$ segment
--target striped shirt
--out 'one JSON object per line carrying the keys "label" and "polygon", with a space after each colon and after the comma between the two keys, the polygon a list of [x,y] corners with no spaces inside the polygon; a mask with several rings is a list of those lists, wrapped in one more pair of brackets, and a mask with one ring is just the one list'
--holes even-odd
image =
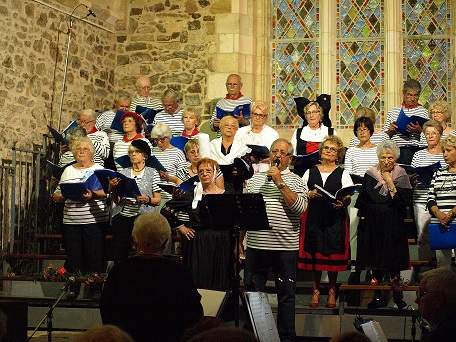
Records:
{"label": "striped shirt", "polygon": [[[400,113],[402,108],[405,114],[410,117],[414,115],[429,119],[428,111],[421,105],[414,108],[397,107],[393,108],[388,112],[383,130],[386,133],[392,123],[396,121]],[[399,133],[394,133],[391,138],[399,147],[408,145],[419,146],[420,140],[420,133],[412,133],[408,136],[403,135]]]}
{"label": "striped shirt", "polygon": [[[109,212],[106,203],[106,198],[95,197],[85,202],[72,200],[68,199],[65,201],[63,223],[66,224],[88,224],[106,222],[109,218]],[[72,165],[68,166],[64,171],[61,177],[59,184],[74,181],[82,178],[93,172],[95,170],[102,169],[101,165],[95,164],[93,166],[83,169],[77,169]],[[97,182],[96,186],[89,190],[98,190],[102,189],[101,184]],[[60,186],[55,189],[55,193],[61,193]]]}
{"label": "striped shirt", "polygon": [[[388,135],[384,132],[378,132],[371,135],[370,140],[373,144],[379,145],[378,144],[385,140],[389,140],[390,139]],[[349,147],[353,147],[357,146],[360,142],[358,138],[356,136],[352,136],[350,140]]]}
{"label": "striped shirt", "polygon": [[97,118],[96,122],[96,126],[99,131],[103,131],[106,132],[110,143],[113,144],[118,141],[122,139],[124,135],[125,134],[121,132],[110,128],[113,120],[116,114],[113,110],[109,110],[100,114]]}
{"label": "striped shirt", "polygon": [[110,147],[109,140],[106,133],[101,131],[97,131],[95,132],[87,135],[87,136],[92,142],[94,146],[95,150],[94,156],[93,157],[93,161],[98,164],[99,164],[104,167],[104,161],[108,158],[110,150]]}
{"label": "striped shirt", "polygon": [[377,146],[365,149],[356,147],[351,147],[347,150],[345,158],[345,163],[344,167],[346,171],[350,174],[358,175],[359,176],[364,177],[365,172],[374,165],[378,163],[377,150]]}
{"label": "striped shirt", "polygon": [[[430,186],[427,200],[427,204],[430,211],[431,207],[437,205],[439,210],[446,213],[453,209],[456,204],[456,173],[450,173],[447,166],[438,170],[434,175]],[[432,223],[438,223],[438,219],[434,217],[431,220]]]}
{"label": "striped shirt", "polygon": [[[443,158],[443,153],[437,154],[432,154],[427,151],[427,148],[422,150],[418,151],[414,154],[411,164],[413,168],[423,167],[431,165],[437,162],[440,162],[442,168],[447,165]],[[414,187],[413,200],[414,204],[421,203],[425,207],[427,202],[427,198],[430,186],[427,184],[423,184],[419,183]]]}
{"label": "striped shirt", "polygon": [[219,129],[214,127],[213,124],[214,119],[217,118],[217,108],[219,108],[226,112],[231,112],[238,106],[252,103],[252,99],[243,95],[238,99],[232,100],[234,99],[229,99],[225,98],[221,99],[217,102],[216,107],[215,107],[210,120],[210,126],[213,131],[217,131],[217,137],[221,137],[221,133]]}
{"label": "striped shirt", "polygon": [[[124,140],[120,140],[115,143],[113,150],[113,155],[114,161],[118,158],[123,156],[128,155],[128,149],[131,143],[131,141],[125,142]],[[140,139],[148,143],[149,147],[152,149],[153,147],[149,140],[145,138]],[[116,169],[121,171],[122,167],[116,162],[115,161]]]}
{"label": "striped shirt", "polygon": [[150,97],[150,96],[146,98],[139,97],[139,95],[135,94],[132,99],[132,102],[130,106],[130,111],[136,112],[136,106],[141,106],[149,108],[155,110],[161,110],[164,108],[161,99]]}
{"label": "striped shirt", "polygon": [[247,231],[247,247],[251,248],[269,250],[286,250],[291,251],[299,249],[300,216],[307,208],[307,187],[299,176],[287,170],[282,171],[282,179],[292,191],[298,195],[296,202],[290,207],[286,204],[280,191],[272,181],[268,181],[266,172],[260,172],[253,176],[249,182],[245,190],[246,193],[259,193],[263,194],[267,212],[269,223],[271,230],[251,231]]}
{"label": "striped shirt", "polygon": [[184,125],[182,121],[182,116],[184,109],[181,108],[180,110],[172,115],[165,111],[160,112],[156,114],[155,119],[154,117],[153,125],[155,125],[159,122],[160,122],[164,123],[170,127],[173,136],[181,136],[184,129]]}

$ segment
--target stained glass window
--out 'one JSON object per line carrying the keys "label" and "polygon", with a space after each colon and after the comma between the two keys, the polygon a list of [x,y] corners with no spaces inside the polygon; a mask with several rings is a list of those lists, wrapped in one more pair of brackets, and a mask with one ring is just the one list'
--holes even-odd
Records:
{"label": "stained glass window", "polygon": [[450,50],[451,24],[450,20],[451,4],[451,0],[405,0],[403,3],[403,17],[407,18],[403,21],[404,41],[404,79],[411,78],[419,80],[422,86],[422,91],[419,102],[426,107],[437,100],[441,100],[450,101],[451,83],[451,72],[449,64],[451,54]]}
{"label": "stained glass window", "polygon": [[382,125],[381,119],[384,108],[383,94],[384,90],[384,43],[383,30],[384,20],[383,1],[340,0],[338,5],[337,18],[337,63],[336,67],[337,77],[336,118],[337,128],[344,129],[353,127],[355,110],[360,106],[371,108],[377,113],[376,126]]}
{"label": "stained glass window", "polygon": [[319,0],[300,1],[294,0],[273,0],[273,33],[272,56],[273,60],[272,81],[272,124],[284,128],[294,128],[300,125],[300,119],[295,110],[294,98],[302,96],[315,100],[318,89],[319,67],[319,46],[318,42],[319,34]]}

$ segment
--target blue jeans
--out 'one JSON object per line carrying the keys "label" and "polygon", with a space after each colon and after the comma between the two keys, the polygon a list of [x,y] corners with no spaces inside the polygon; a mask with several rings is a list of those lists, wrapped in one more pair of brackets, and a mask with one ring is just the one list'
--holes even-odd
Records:
{"label": "blue jeans", "polygon": [[295,321],[295,304],[296,284],[297,262],[298,251],[286,251],[266,250],[247,248],[246,253],[245,273],[244,282],[246,285],[253,284],[256,291],[264,291],[267,279],[268,273],[271,268],[274,275],[278,301],[277,328],[281,341],[294,341],[296,336]]}

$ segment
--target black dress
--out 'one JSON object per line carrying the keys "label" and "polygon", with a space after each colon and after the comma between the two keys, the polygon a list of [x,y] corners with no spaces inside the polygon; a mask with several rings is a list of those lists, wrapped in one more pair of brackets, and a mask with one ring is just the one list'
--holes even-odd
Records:
{"label": "black dress", "polygon": [[406,206],[411,203],[412,193],[411,189],[403,188],[396,186],[397,191],[393,199],[389,193],[385,197],[380,194],[381,187],[374,188],[379,182],[373,177],[366,172],[359,196],[355,205],[359,210],[358,215],[360,218],[358,227],[357,244],[357,263],[363,269],[372,269],[391,270],[398,271],[410,268],[410,263],[407,228],[404,224],[404,219],[406,216]]}
{"label": "black dress", "polygon": [[157,256],[143,256],[135,257],[116,263],[111,270],[104,286],[100,306],[100,310],[103,324],[114,324],[129,333],[136,342],[147,341],[179,341],[184,331],[202,319],[203,311],[200,303],[201,297],[196,288],[187,269],[182,264]]}
{"label": "black dress", "polygon": [[[325,202],[315,199],[310,202],[307,211],[303,216],[298,263],[298,267],[302,269],[313,270],[311,269],[337,272],[346,270],[350,255],[347,212],[345,208],[339,210],[325,205]],[[319,185],[332,194],[335,194],[342,186],[342,175],[344,170],[338,167],[329,175],[323,187],[323,181],[320,173],[317,167],[314,167],[309,170],[309,179],[307,184],[310,191],[315,189],[315,184]]]}
{"label": "black dress", "polygon": [[[192,203],[194,196],[194,190],[189,190],[176,199],[172,199],[166,203],[160,212],[169,220],[171,227],[177,227],[182,224],[195,230],[195,237],[188,241],[186,237],[182,237],[182,251],[183,261],[190,271],[194,281],[198,288],[217,290],[222,290],[230,288],[230,283],[234,274],[233,253],[234,249],[230,239],[230,232],[227,230],[214,230],[204,225],[209,222],[207,211],[205,208],[204,194],[196,209],[192,209]],[[187,212],[190,221],[186,222],[180,221],[175,214],[181,211]]]}

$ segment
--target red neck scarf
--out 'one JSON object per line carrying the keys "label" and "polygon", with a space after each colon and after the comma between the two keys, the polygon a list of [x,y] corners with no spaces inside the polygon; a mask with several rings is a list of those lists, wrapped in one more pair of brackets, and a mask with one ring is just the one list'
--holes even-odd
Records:
{"label": "red neck scarf", "polygon": [[187,137],[192,137],[198,134],[199,132],[199,130],[195,127],[189,136],[184,129],[184,132],[183,130],[182,136]]}
{"label": "red neck scarf", "polygon": [[125,134],[122,140],[125,142],[131,142],[131,141],[143,138],[143,137],[140,133],[136,133],[138,134],[133,137],[134,138],[128,139],[126,135]]}
{"label": "red neck scarf", "polygon": [[88,134],[92,134],[98,131],[98,129],[94,126],[92,130],[89,132],[86,133]]}
{"label": "red neck scarf", "polygon": [[419,103],[416,104],[411,106],[406,105],[403,101],[402,105],[404,108],[409,109],[413,109],[418,107],[421,106]]}
{"label": "red neck scarf", "polygon": [[234,98],[231,98],[228,93],[227,93],[225,98],[228,99],[232,100],[236,100],[242,97],[243,95],[240,91],[238,95],[238,96]]}

